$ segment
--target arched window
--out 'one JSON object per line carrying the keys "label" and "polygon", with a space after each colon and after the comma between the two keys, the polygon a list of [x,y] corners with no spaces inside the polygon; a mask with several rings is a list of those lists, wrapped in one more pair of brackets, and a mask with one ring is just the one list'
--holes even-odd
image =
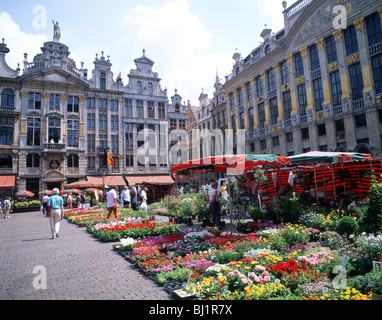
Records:
{"label": "arched window", "polygon": [[101,72],[100,75],[100,89],[106,89],[106,74],[103,72]]}
{"label": "arched window", "polygon": [[139,81],[137,83],[137,92],[138,94],[142,94],[142,83],[143,82]]}
{"label": "arched window", "polygon": [[3,106],[14,107],[14,91],[10,89],[5,89],[2,91],[1,100],[1,106]]}
{"label": "arched window", "polygon": [[148,93],[149,95],[153,95],[153,86],[151,82],[149,82],[148,85]]}

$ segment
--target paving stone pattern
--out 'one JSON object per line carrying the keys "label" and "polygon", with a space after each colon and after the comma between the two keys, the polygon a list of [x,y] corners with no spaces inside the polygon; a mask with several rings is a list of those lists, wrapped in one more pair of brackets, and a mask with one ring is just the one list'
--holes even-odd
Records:
{"label": "paving stone pattern", "polygon": [[[59,239],[51,239],[51,234],[49,220],[40,212],[12,213],[9,219],[0,218],[0,300],[163,300],[174,300],[173,296],[136,269],[133,264],[126,260],[112,248],[115,242],[104,243],[98,240],[85,230],[62,219]],[[35,266],[43,266],[46,271],[46,289],[35,289],[33,283],[42,284],[38,280],[42,278],[43,272]]]}

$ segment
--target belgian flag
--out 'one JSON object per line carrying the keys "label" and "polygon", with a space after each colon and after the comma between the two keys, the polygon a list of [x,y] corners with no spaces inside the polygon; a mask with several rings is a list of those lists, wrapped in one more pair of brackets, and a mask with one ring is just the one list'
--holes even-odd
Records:
{"label": "belgian flag", "polygon": [[105,159],[108,167],[109,166],[114,166],[114,161],[113,159],[107,151],[105,149],[104,153],[105,151]]}

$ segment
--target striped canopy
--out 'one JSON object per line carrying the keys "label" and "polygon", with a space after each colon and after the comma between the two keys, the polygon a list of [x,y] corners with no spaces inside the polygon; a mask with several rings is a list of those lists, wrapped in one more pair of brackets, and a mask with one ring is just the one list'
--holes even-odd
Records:
{"label": "striped canopy", "polygon": [[66,190],[62,190],[59,192],[61,195],[66,194],[82,194],[82,191],[77,189],[64,189]]}
{"label": "striped canopy", "polygon": [[29,191],[24,190],[22,191],[17,192],[14,194],[18,197],[34,197],[35,195],[35,194]]}
{"label": "striped canopy", "polygon": [[87,193],[91,193],[100,192],[100,189],[96,188],[89,188],[82,190]]}
{"label": "striped canopy", "polygon": [[104,184],[102,183],[96,183],[88,181],[78,181],[64,186],[64,189],[70,189],[74,188],[77,189],[94,188],[104,189]]}
{"label": "striped canopy", "polygon": [[39,195],[51,195],[52,194],[52,190],[46,190],[39,192]]}
{"label": "striped canopy", "polygon": [[297,155],[291,156],[289,158],[292,165],[297,164],[302,165],[323,164],[327,164],[342,163],[360,160],[370,160],[372,159],[370,154],[355,153],[341,152],[330,152],[313,151]]}
{"label": "striped canopy", "polygon": [[232,175],[242,174],[248,172],[256,170],[257,166],[264,165],[279,165],[290,164],[289,158],[270,154],[259,155],[247,154],[241,155],[231,155],[215,156],[192,160],[187,161],[177,165],[173,165],[171,171],[173,173],[185,171],[189,169],[222,172],[228,173]]}

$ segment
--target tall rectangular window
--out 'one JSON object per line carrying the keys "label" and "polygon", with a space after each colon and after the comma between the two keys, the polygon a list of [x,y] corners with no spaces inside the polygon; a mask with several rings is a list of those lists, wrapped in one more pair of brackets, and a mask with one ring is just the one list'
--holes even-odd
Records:
{"label": "tall rectangular window", "polygon": [[137,100],[136,103],[136,107],[137,117],[140,118],[144,118],[144,112],[143,101],[141,100]]}
{"label": "tall rectangular window", "polygon": [[363,80],[362,71],[361,67],[360,62],[358,62],[354,64],[349,66],[349,70],[351,86],[352,92],[353,100],[357,100],[363,98]]}
{"label": "tall rectangular window", "polygon": [[288,91],[283,93],[283,97],[284,115],[284,119],[287,120],[291,118],[291,114],[292,108],[291,98],[290,91]]}
{"label": "tall rectangular window", "polygon": [[346,48],[346,52],[347,56],[348,56],[359,51],[358,44],[357,36],[356,31],[357,33],[355,26],[353,25],[349,26],[348,27],[348,28],[344,30],[344,35]]}
{"label": "tall rectangular window", "polygon": [[67,123],[67,146],[70,147],[78,147],[79,145],[79,121],[75,120],[68,120]]}
{"label": "tall rectangular window", "polygon": [[95,157],[88,157],[87,160],[87,168],[90,169],[95,169]]}
{"label": "tall rectangular window", "polygon": [[88,134],[87,137],[87,146],[88,152],[93,151],[94,153],[95,149],[95,134]]}
{"label": "tall rectangular window", "polygon": [[313,87],[314,91],[315,105],[316,111],[319,111],[323,109],[323,103],[324,99],[322,83],[321,77],[317,79],[313,80]]}
{"label": "tall rectangular window", "polygon": [[382,42],[382,35],[381,20],[379,12],[374,14],[366,18],[367,34],[368,34],[369,46],[372,46],[378,43]]}
{"label": "tall rectangular window", "polygon": [[107,99],[100,98],[98,101],[99,109],[102,110],[107,110]]}
{"label": "tall rectangular window", "polygon": [[271,121],[271,123],[272,125],[277,124],[278,114],[277,98],[274,98],[269,101],[270,105]]}
{"label": "tall rectangular window", "polygon": [[131,153],[130,155],[126,155],[126,167],[134,167],[134,157]]}
{"label": "tall rectangular window", "polygon": [[341,81],[339,72],[338,70],[336,71],[331,73],[330,76],[331,91],[332,93],[333,106],[337,106],[341,104],[342,89],[341,85]]}
{"label": "tall rectangular window", "polygon": [[305,84],[303,84],[297,87],[298,91],[298,95],[299,109],[300,115],[304,115],[306,114],[307,102],[306,91]]}
{"label": "tall rectangular window", "polygon": [[118,130],[119,126],[119,124],[118,115],[111,115],[111,130]]}
{"label": "tall rectangular window", "polygon": [[116,99],[111,99],[110,102],[110,110],[113,111],[118,111],[118,100]]}
{"label": "tall rectangular window", "polygon": [[108,129],[107,122],[107,114],[99,114],[99,129],[102,129],[106,130]]}
{"label": "tall rectangular window", "polygon": [[133,125],[131,124],[125,124],[125,148],[128,149],[132,149],[133,147]]}
{"label": "tall rectangular window", "polygon": [[372,57],[371,60],[374,78],[375,88],[376,93],[382,93],[382,54],[379,54],[379,55]]}
{"label": "tall rectangular window", "polygon": [[243,105],[243,94],[242,89],[241,87],[237,89],[238,97],[238,103],[239,105],[237,106],[242,107]]}
{"label": "tall rectangular window", "polygon": [[164,119],[165,117],[165,104],[162,102],[158,102],[158,118],[160,119]]}
{"label": "tall rectangular window", "polygon": [[259,128],[261,129],[264,128],[265,124],[265,108],[264,103],[262,103],[258,105],[259,124]]}
{"label": "tall rectangular window", "polygon": [[234,110],[235,108],[235,102],[234,95],[235,94],[231,93],[229,95],[230,106],[230,110]]}
{"label": "tall rectangular window", "polygon": [[41,110],[41,94],[39,93],[30,92],[28,95],[28,109],[37,110]]}
{"label": "tall rectangular window", "polygon": [[336,43],[333,35],[325,39],[326,44],[327,56],[328,60],[328,64],[337,61],[337,56]]}
{"label": "tall rectangular window", "polygon": [[116,153],[120,152],[119,151],[119,142],[118,135],[111,135],[111,150]]}
{"label": "tall rectangular window", "polygon": [[132,117],[133,115],[133,101],[130,99],[126,99],[124,100],[125,102],[125,116],[127,116]]}
{"label": "tall rectangular window", "polygon": [[261,77],[260,76],[256,78],[256,89],[257,97],[262,97],[264,95],[263,90],[263,81]]}
{"label": "tall rectangular window", "polygon": [[248,109],[248,116],[249,126],[249,130],[253,130],[254,126],[254,108],[252,107]]}
{"label": "tall rectangular window", "polygon": [[95,98],[87,98],[87,108],[90,109],[95,109]]}
{"label": "tall rectangular window", "polygon": [[60,96],[57,94],[50,94],[49,103],[49,110],[53,110],[60,111]]}
{"label": "tall rectangular window", "polygon": [[244,112],[241,112],[239,115],[239,123],[240,129],[245,129],[245,123],[244,123],[245,121]]}
{"label": "tall rectangular window", "polygon": [[99,137],[99,147],[103,152],[103,150],[107,150],[108,148],[107,134],[100,134]]}
{"label": "tall rectangular window", "polygon": [[151,118],[155,118],[155,103],[153,101],[149,101],[148,104],[147,109],[148,107],[148,117]]}
{"label": "tall rectangular window", "polygon": [[275,94],[276,92],[276,77],[274,69],[272,69],[267,72],[268,84],[268,92]]}
{"label": "tall rectangular window", "polygon": [[49,119],[48,117],[48,142],[53,141],[54,143],[58,143],[61,139],[61,119],[57,118],[50,117]]}
{"label": "tall rectangular window", "polygon": [[40,138],[41,124],[41,120],[40,118],[28,117],[27,120],[27,145],[30,146],[40,146]]}
{"label": "tall rectangular window", "polygon": [[79,111],[79,101],[78,97],[75,97],[69,96],[67,100],[67,112],[74,112],[78,113]]}
{"label": "tall rectangular window", "polygon": [[317,45],[314,44],[314,45],[309,48],[310,57],[311,67],[311,71],[314,71],[320,69],[320,65],[319,56]]}
{"label": "tall rectangular window", "polygon": [[283,61],[285,62],[282,62],[280,67],[281,75],[281,84],[284,84],[289,83],[289,74],[288,65],[287,61]]}
{"label": "tall rectangular window", "polygon": [[296,78],[304,75],[304,69],[302,55],[299,51],[297,54],[296,52],[294,59],[295,57],[295,64],[296,74]]}
{"label": "tall rectangular window", "polygon": [[27,168],[39,168],[40,166],[40,155],[38,154],[28,154],[26,164]]}
{"label": "tall rectangular window", "polygon": [[79,166],[79,156],[75,154],[69,154],[69,156],[67,158],[67,164],[68,168],[78,168]]}
{"label": "tall rectangular window", "polygon": [[251,83],[247,82],[249,83],[246,83],[246,88],[247,100],[248,102],[252,101],[252,87]]}
{"label": "tall rectangular window", "polygon": [[95,129],[95,114],[93,113],[88,113],[87,116],[87,128],[90,129]]}

